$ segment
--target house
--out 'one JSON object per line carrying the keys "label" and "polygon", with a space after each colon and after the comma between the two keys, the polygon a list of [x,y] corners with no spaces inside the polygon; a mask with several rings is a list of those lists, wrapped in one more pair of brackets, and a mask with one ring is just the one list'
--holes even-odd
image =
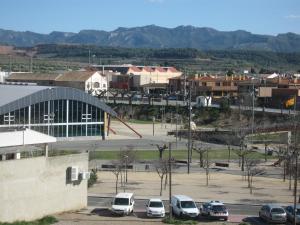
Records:
{"label": "house", "polygon": [[55,86],[73,87],[84,91],[93,95],[99,94],[103,91],[107,91],[108,85],[107,79],[106,76],[97,71],[71,71],[73,72],[69,72],[59,75],[55,80]]}
{"label": "house", "polygon": [[68,72],[60,74],[56,73],[49,74],[39,73],[13,73],[5,79],[6,82],[19,83],[33,83],[42,86],[58,86],[71,87],[76,88],[91,94],[94,95],[98,94],[103,91],[107,91],[108,86],[107,77],[101,73],[97,71],[71,71],[73,72]]}
{"label": "house", "polygon": [[139,90],[143,85],[152,83],[167,84],[169,83],[169,79],[175,77],[180,76],[182,73],[173,67],[148,66],[137,66],[129,64],[123,65],[97,65],[91,66],[96,70],[108,71],[109,73],[113,73],[109,87],[114,88],[122,89]]}
{"label": "house", "polygon": [[34,83],[38,85],[47,86],[54,86],[55,84],[55,79],[61,74],[55,73],[38,73],[22,72],[24,73],[12,72],[5,80],[6,82],[19,83]]}

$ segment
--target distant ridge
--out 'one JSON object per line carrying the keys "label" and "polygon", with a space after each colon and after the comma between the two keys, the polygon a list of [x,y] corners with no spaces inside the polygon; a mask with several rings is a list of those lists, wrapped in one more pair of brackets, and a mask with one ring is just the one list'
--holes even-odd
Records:
{"label": "distant ridge", "polygon": [[102,46],[108,46],[134,48],[194,48],[202,50],[260,50],[278,52],[300,52],[300,35],[293,33],[280,34],[276,36],[268,35],[263,35],[253,34],[244,30],[230,31],[220,31],[210,28],[202,28],[190,26],[179,26],[175,28],[166,28],[153,25],[148,26],[128,28],[121,27],[111,32],[97,30],[83,30],[77,33],[67,32],[59,32],[55,31],[48,34],[41,34],[28,31],[22,32],[0,29],[0,44],[11,45],[19,47],[31,47],[40,44],[88,44]]}

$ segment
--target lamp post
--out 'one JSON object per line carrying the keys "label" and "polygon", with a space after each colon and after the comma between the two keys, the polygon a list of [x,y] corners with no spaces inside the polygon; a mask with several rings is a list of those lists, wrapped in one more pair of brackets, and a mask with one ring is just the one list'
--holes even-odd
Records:
{"label": "lamp post", "polygon": [[155,132],[154,126],[155,124],[155,116],[152,117],[153,127],[153,137]]}
{"label": "lamp post", "polygon": [[171,203],[172,189],[172,176],[171,178],[172,173],[171,158],[171,143],[169,143],[169,218],[171,221],[172,217],[172,207]]}
{"label": "lamp post", "polygon": [[190,173],[190,169],[191,157],[191,109],[192,111],[191,102],[191,82],[189,82],[189,100],[188,105],[189,115],[188,134],[188,174]]}
{"label": "lamp post", "polygon": [[124,155],[125,161],[125,183],[127,183],[127,165],[128,159],[128,155]]}

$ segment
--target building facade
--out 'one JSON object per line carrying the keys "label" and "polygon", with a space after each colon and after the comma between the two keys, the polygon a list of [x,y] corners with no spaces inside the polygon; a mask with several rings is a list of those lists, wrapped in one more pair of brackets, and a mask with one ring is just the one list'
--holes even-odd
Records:
{"label": "building facade", "polygon": [[101,136],[104,140],[106,131],[105,129],[106,113],[116,117],[116,113],[107,105],[98,99],[82,91],[73,88],[59,87],[50,87],[23,85],[0,85],[0,127],[25,127],[55,137],[66,137],[64,138],[83,136]]}

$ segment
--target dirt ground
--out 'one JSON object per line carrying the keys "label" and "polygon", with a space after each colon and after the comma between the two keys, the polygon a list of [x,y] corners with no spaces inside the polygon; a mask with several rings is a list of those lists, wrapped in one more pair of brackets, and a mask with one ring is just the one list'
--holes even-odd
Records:
{"label": "dirt ground", "polygon": [[[261,177],[255,177],[253,183],[253,194],[250,194],[250,191],[247,187],[247,181],[245,181],[241,175],[236,175],[213,172],[210,175],[209,183],[206,187],[206,175],[203,173],[193,173],[189,174],[183,173],[174,173],[172,176],[172,194],[184,194],[192,197],[197,201],[220,200],[226,203],[258,204],[269,203],[280,203],[284,204],[291,203],[293,199],[292,191],[288,190],[288,181],[284,182],[280,179]],[[128,172],[128,183],[126,186],[125,190],[134,193],[137,198],[142,198],[159,197],[160,189],[160,180],[158,174],[155,172]],[[115,192],[115,176],[112,172],[106,171],[98,172],[98,182],[93,187],[89,189],[89,195],[110,196],[114,196]],[[162,199],[168,199],[168,186],[163,192]]]}

